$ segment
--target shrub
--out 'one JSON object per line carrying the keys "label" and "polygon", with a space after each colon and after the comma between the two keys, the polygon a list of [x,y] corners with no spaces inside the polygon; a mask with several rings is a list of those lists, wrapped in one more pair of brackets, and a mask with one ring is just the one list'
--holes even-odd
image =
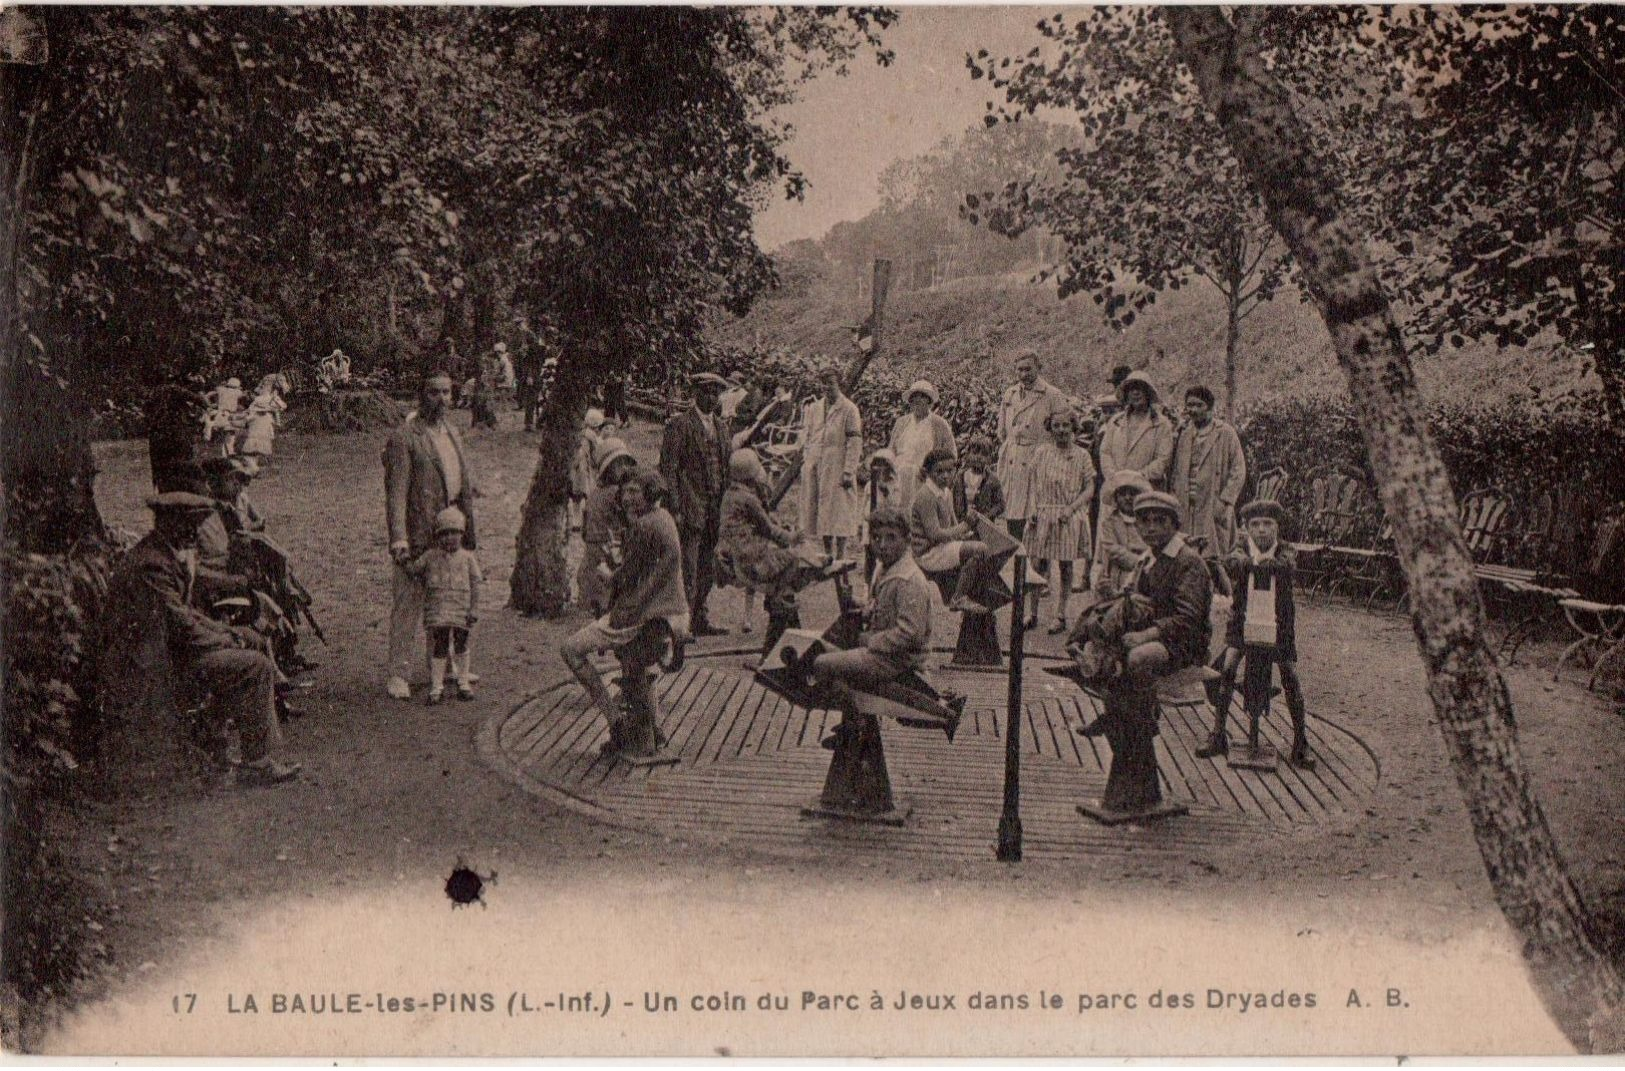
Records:
{"label": "shrub", "polygon": [[91,952],[81,920],[96,908],[87,886],[45,833],[47,801],[71,790],[80,755],[92,742],[94,667],[92,630],[108,587],[108,557],[100,546],[64,555],[24,554],[9,550],[4,554],[4,674],[5,738],[3,756],[3,898],[6,908],[0,949],[7,991],[32,1006],[64,993],[89,968]]}
{"label": "shrub", "polygon": [[[1506,491],[1526,518],[1555,512],[1553,565],[1572,569],[1589,551],[1600,521],[1625,502],[1625,437],[1610,425],[1598,406],[1574,400],[1548,405],[1510,402],[1495,404],[1434,403],[1426,410],[1430,429],[1458,496],[1489,486]],[[1284,497],[1289,510],[1300,517],[1307,506],[1308,476],[1316,469],[1334,465],[1360,473],[1372,483],[1353,403],[1342,397],[1312,397],[1273,402],[1269,408],[1245,413],[1238,424],[1252,474],[1280,465],[1290,473],[1292,481]]]}

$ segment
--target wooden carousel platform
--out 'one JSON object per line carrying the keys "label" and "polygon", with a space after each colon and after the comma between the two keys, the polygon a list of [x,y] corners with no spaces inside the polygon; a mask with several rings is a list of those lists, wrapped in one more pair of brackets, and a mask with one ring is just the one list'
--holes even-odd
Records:
{"label": "wooden carousel platform", "polygon": [[[801,808],[818,796],[832,753],[819,745],[840,714],[794,706],[753,680],[754,652],[737,651],[691,656],[682,670],[659,680],[660,721],[679,764],[642,769],[597,758],[608,729],[574,681],[560,682],[485,724],[479,743],[484,760],[534,794],[614,825],[802,857],[843,850],[991,860],[1001,805],[1007,680],[1004,674],[932,668],[932,682],[969,697],[964,720],[952,744],[941,733],[881,723],[894,791],[913,808],[908,823],[898,828],[803,818]],[[1380,779],[1376,757],[1353,733],[1311,714],[1309,732],[1318,764],[1306,772],[1283,763],[1271,774],[1233,769],[1224,761],[1194,758],[1211,724],[1208,709],[1165,709],[1157,745],[1166,794],[1190,805],[1188,817],[1109,828],[1078,816],[1076,804],[1103,791],[1110,754],[1106,744],[1074,732],[1099,714],[1095,699],[1041,668],[1055,660],[1028,655],[1023,688],[1021,795],[1026,859],[1064,859],[1116,852],[1198,853],[1205,846],[1241,838],[1274,838],[1316,826],[1362,806]],[[1264,724],[1264,737],[1285,754],[1291,733],[1284,709],[1274,709]],[[1239,704],[1230,724],[1233,742],[1242,733]]]}

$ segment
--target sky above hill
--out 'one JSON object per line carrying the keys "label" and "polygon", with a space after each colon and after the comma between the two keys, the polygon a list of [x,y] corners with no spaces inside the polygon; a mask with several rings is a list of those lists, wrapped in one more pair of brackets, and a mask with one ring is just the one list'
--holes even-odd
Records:
{"label": "sky above hill", "polygon": [[786,151],[810,184],[802,202],[786,201],[779,193],[756,217],[757,240],[768,251],[797,238],[821,238],[834,223],[860,218],[879,205],[878,177],[889,162],[925,153],[944,138],[980,123],[992,94],[987,80],[972,81],[963,57],[984,47],[998,57],[1023,52],[1040,41],[1034,24],[1053,8],[1005,6],[905,7],[882,39],[897,55],[891,67],[880,67],[870,59],[854,63],[847,77],[821,76],[803,88],[801,99],[778,114],[795,129]]}

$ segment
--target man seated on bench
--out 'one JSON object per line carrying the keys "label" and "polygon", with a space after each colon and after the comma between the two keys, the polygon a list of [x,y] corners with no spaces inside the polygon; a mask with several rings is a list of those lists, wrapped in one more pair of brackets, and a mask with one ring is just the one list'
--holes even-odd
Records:
{"label": "man seated on bench", "polygon": [[[908,520],[900,509],[883,507],[871,513],[868,519],[870,546],[880,564],[864,614],[859,647],[821,653],[812,664],[811,673],[815,685],[829,688],[838,697],[843,713],[851,713],[850,689],[864,690],[878,684],[908,678],[924,667],[930,639],[931,587],[910,551]],[[846,718],[827,745],[834,746],[843,734],[852,731]]]}
{"label": "man seated on bench", "polygon": [[189,563],[197,543],[199,526],[215,509],[209,498],[186,492],[167,492],[147,500],[154,513],[154,529],[130,550],[121,568],[133,574],[161,607],[172,663],[213,696],[211,710],[217,718],[233,720],[239,732],[243,761],[236,774],[240,785],[264,785],[290,781],[300,773],[301,765],[281,763],[270,756],[270,745],[278,734],[273,691],[277,670],[263,650],[264,640],[250,628],[228,626],[214,621],[190,604],[195,570]]}
{"label": "man seated on bench", "polygon": [[956,518],[951,487],[958,464],[957,458],[950,450],[932,450],[925,460],[920,474],[922,478],[913,496],[909,519],[911,550],[920,569],[935,580],[940,574],[959,573],[948,608],[957,612],[984,613],[988,609],[972,599],[979,576],[974,563],[988,556],[988,544],[975,539],[975,529],[971,520],[960,521]]}
{"label": "man seated on bench", "polygon": [[[623,540],[623,560],[611,579],[610,612],[571,635],[561,646],[561,656],[611,727],[611,735],[605,751],[612,754],[630,746],[632,739],[633,722],[650,715],[644,702],[645,672],[658,657],[657,646],[639,638],[646,626],[662,621],[670,629],[674,643],[682,644],[689,635],[690,613],[683,583],[681,546],[675,521],[664,505],[668,492],[664,479],[654,470],[639,467],[622,485],[622,507],[629,521]],[[623,680],[629,709],[624,712],[616,706],[588,659],[594,652],[613,650],[623,656]]]}
{"label": "man seated on bench", "polygon": [[1113,762],[1102,806],[1118,812],[1147,810],[1162,801],[1153,744],[1157,729],[1156,679],[1206,661],[1210,640],[1211,579],[1205,562],[1180,533],[1180,513],[1177,500],[1169,494],[1154,491],[1140,494],[1134,502],[1135,527],[1148,548],[1126,586],[1152,600],[1153,625],[1122,636],[1126,656],[1123,674],[1107,688],[1101,730],[1113,748]]}

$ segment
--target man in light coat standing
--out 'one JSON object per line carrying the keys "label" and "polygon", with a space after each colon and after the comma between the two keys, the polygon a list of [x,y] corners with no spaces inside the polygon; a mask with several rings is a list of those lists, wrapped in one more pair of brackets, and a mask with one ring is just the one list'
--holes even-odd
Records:
{"label": "man in light coat standing", "polygon": [[1236,535],[1236,506],[1248,473],[1239,435],[1230,423],[1214,418],[1214,394],[1204,386],[1193,386],[1185,392],[1185,408],[1188,419],[1177,434],[1170,471],[1170,489],[1184,511],[1187,538],[1200,544],[1205,558],[1223,558],[1231,551]]}
{"label": "man in light coat standing", "polygon": [[1018,382],[1006,388],[1001,398],[998,416],[998,434],[1000,449],[997,465],[997,475],[1005,493],[1007,526],[1012,535],[1021,538],[1026,519],[1031,515],[1031,473],[1033,453],[1037,446],[1051,440],[1045,425],[1051,415],[1070,412],[1070,404],[1064,392],[1040,376],[1041,362],[1036,352],[1029,350],[1018,355],[1015,365]]}
{"label": "man in light coat standing", "polygon": [[708,621],[706,604],[713,584],[722,495],[726,487],[726,464],[730,451],[730,429],[720,415],[718,401],[727,381],[714,373],[698,373],[690,379],[693,404],[666,423],[661,447],[659,469],[671,494],[671,510],[679,531],[682,554],[683,576],[690,607],[692,634],[696,637],[721,634],[727,630],[713,627]]}
{"label": "man in light coat standing", "polygon": [[449,374],[437,370],[423,379],[417,411],[389,436],[382,455],[385,472],[386,514],[393,570],[393,601],[390,621],[388,694],[397,699],[410,699],[409,679],[416,656],[425,596],[423,581],[412,576],[404,567],[434,544],[435,519],[441,511],[454,504],[467,520],[462,545],[471,551],[476,545],[473,501],[475,494],[474,480],[460,437],[448,420],[453,388]]}

